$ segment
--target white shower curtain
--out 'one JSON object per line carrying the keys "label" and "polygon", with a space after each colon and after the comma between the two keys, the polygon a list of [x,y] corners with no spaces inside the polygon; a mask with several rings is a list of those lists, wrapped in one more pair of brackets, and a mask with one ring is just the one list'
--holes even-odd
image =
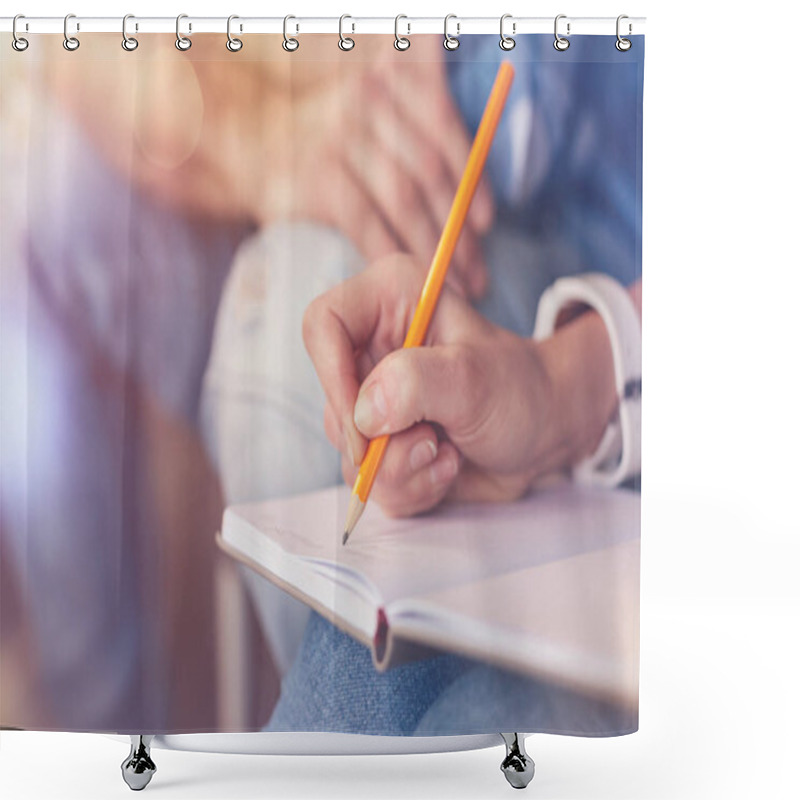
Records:
{"label": "white shower curtain", "polygon": [[[86,34],[71,52],[60,35],[46,34],[20,52],[3,36],[0,79],[0,482],[1,726],[41,730],[169,733],[232,730],[317,731],[429,736],[514,730],[614,736],[638,729],[638,590],[643,36],[621,50],[614,35],[576,36],[561,50],[550,35],[519,35],[512,50],[500,49],[497,36],[462,36],[457,50],[444,49],[441,35],[417,35],[401,50],[390,35],[355,35],[352,49],[341,49],[339,35],[302,34],[294,51],[278,35],[243,36],[240,49],[227,49],[225,34],[196,34],[189,49],[176,48],[174,35],[148,34],[129,52],[116,34]],[[346,619],[347,591],[338,585],[324,602],[283,567],[241,563],[216,544],[225,507],[320,508],[329,489],[345,502],[369,439],[393,434],[363,521],[343,548],[339,518],[285,522],[301,538],[336,551],[326,570],[359,564],[372,582],[392,571],[399,598],[411,602],[413,578],[430,573],[424,608],[447,609],[436,634],[405,631],[414,656],[379,670],[371,647]],[[399,351],[501,61],[514,66],[514,81],[423,349]],[[222,602],[220,573],[246,590],[243,606]],[[504,550],[502,519],[519,520]],[[232,692],[246,715],[227,714]]]}

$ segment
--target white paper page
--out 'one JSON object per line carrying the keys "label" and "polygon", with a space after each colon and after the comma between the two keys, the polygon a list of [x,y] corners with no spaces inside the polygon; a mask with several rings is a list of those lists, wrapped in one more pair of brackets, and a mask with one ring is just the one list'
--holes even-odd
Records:
{"label": "white paper page", "polygon": [[342,573],[342,580],[376,597],[376,604],[389,605],[396,599],[427,594],[461,584],[598,549],[639,537],[640,494],[626,490],[588,489],[569,484],[536,492],[527,498],[509,504],[470,504],[440,507],[435,513],[399,520],[385,517],[375,503],[370,503],[346,547],[340,544],[350,489],[344,486],[259,504],[236,506],[225,511],[222,536],[236,546],[243,528],[273,540],[283,553],[299,556],[318,572],[335,569]]}
{"label": "white paper page", "polygon": [[221,534],[226,543],[317,602],[331,609],[369,637],[374,634],[376,623],[376,608],[381,604],[375,587],[360,574],[339,567],[333,559],[325,558],[324,536],[320,542],[284,527],[282,512],[286,507],[276,509],[266,504],[262,506],[250,506],[244,514],[239,513],[242,507],[225,509]]}
{"label": "white paper page", "polygon": [[466,650],[475,658],[492,660],[510,668],[620,701],[634,703],[638,695],[640,542],[637,538],[604,548],[435,593],[422,598],[412,598],[392,605],[389,623],[395,634],[458,651]]}

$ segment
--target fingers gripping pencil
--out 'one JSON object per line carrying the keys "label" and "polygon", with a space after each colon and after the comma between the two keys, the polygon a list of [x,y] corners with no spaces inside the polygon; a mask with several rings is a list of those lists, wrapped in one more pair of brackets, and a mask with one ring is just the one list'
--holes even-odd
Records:
{"label": "fingers gripping pencil", "polygon": [[[403,347],[417,347],[423,344],[444,283],[449,265],[482,173],[513,79],[514,71],[509,62],[503,62],[499,68],[446,222],[433,258],[408,332]],[[389,434],[371,439],[354,484],[346,518],[342,542],[346,543],[362,514],[390,438]]]}

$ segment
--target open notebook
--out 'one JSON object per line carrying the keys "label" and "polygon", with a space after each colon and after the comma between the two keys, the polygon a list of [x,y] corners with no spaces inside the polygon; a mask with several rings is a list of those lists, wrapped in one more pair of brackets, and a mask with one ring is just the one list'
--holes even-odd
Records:
{"label": "open notebook", "polygon": [[423,657],[433,649],[455,652],[533,676],[542,677],[619,702],[636,702],[638,691],[638,636],[640,496],[628,490],[598,490],[565,485],[534,493],[526,499],[506,504],[468,504],[443,506],[433,513],[408,519],[389,519],[371,502],[346,546],[340,544],[350,489],[338,487],[257,504],[228,507],[217,542],[224,550],[312,607],[369,647],[379,671],[411,658]]}

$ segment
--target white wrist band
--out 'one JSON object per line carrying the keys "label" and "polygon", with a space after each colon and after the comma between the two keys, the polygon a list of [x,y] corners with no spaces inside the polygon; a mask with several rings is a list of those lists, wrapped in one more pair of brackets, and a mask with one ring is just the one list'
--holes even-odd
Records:
{"label": "white wrist band", "polygon": [[607,427],[596,451],[573,468],[574,479],[582,483],[615,486],[638,474],[641,468],[641,323],[628,291],[618,282],[603,273],[586,273],[581,275],[557,279],[543,294],[538,306],[533,337],[538,340],[551,336],[555,332],[558,315],[566,306],[576,303],[587,305],[599,313],[605,324],[611,344],[618,401],[617,411]]}

